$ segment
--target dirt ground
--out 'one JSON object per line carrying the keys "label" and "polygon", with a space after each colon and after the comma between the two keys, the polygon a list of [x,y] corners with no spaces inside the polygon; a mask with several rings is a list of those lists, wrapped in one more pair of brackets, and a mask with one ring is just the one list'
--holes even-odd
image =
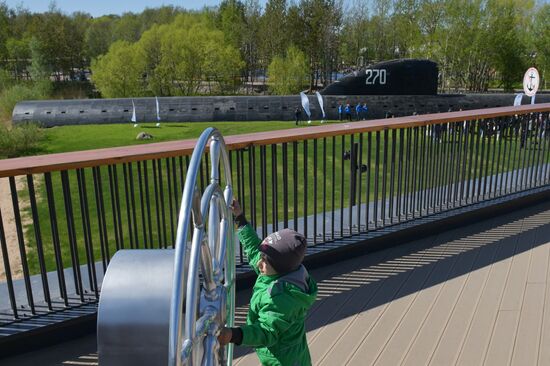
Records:
{"label": "dirt ground", "polygon": [[[22,269],[16,229],[10,188],[8,178],[0,178],[0,209],[2,217],[2,221],[5,233],[9,262],[11,273],[13,279],[21,278],[23,273]],[[28,200],[22,200],[19,196],[19,206],[21,213],[23,227],[31,222],[31,218],[24,214],[24,210],[30,206]],[[0,281],[6,280],[6,270],[2,251],[0,251]],[[16,184],[19,190],[26,186],[25,181],[25,177],[21,176],[16,178]]]}

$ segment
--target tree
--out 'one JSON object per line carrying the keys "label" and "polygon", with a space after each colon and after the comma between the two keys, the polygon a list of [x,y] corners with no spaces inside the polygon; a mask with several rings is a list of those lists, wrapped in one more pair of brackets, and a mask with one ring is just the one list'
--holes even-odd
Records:
{"label": "tree", "polygon": [[310,81],[309,86],[310,90],[317,87],[320,80],[324,85],[330,77],[330,73],[336,64],[337,60],[337,53],[339,49],[339,39],[338,30],[340,29],[342,20],[342,2],[339,0],[302,0],[299,5],[293,6],[289,9],[288,23],[288,27],[294,34],[292,40],[296,40],[298,46],[305,54],[308,60]]}
{"label": "tree", "polygon": [[120,18],[115,22],[113,32],[113,40],[123,40],[129,42],[134,42],[138,41],[142,33],[142,24],[139,18],[136,14],[132,13],[124,13],[121,18]]}
{"label": "tree", "polygon": [[1,2],[0,5],[0,60],[6,60],[8,57],[8,51],[6,45],[8,39],[11,36],[9,20],[9,10],[5,3]]}
{"label": "tree", "polygon": [[29,34],[37,40],[35,53],[39,55],[59,80],[62,75],[73,75],[75,68],[82,68],[84,61],[84,42],[85,24],[89,18],[88,14],[76,13],[73,18],[64,15],[59,9],[55,8],[55,3],[52,3],[48,12],[38,15],[34,20],[34,24],[30,29]]}
{"label": "tree", "polygon": [[[161,59],[155,71],[158,76],[167,80],[173,85],[172,94],[181,95],[194,95],[204,92],[204,87],[201,83],[204,79],[208,84],[207,88],[210,93],[217,91],[222,92],[235,87],[235,83],[239,80],[240,73],[243,65],[238,50],[226,40],[222,32],[212,28],[207,17],[203,17],[183,14],[178,16],[174,22],[162,28],[161,43]],[[212,81],[217,85],[218,90],[212,90]]]}
{"label": "tree", "polygon": [[348,13],[343,19],[342,32],[342,40],[340,44],[339,57],[343,65],[348,66],[354,65],[355,66],[366,63],[368,59],[374,58],[374,53],[371,48],[370,52],[369,41],[371,37],[369,37],[369,22],[368,15],[369,11],[366,2],[360,1],[355,3]]}
{"label": "tree", "polygon": [[31,39],[23,39],[9,38],[6,43],[6,45],[8,56],[12,61],[9,65],[13,68],[11,71],[17,81],[27,75],[27,68],[29,64],[28,60],[29,60],[31,56],[29,44]]}
{"label": "tree", "polygon": [[308,82],[308,65],[304,53],[294,46],[290,46],[285,57],[275,56],[268,68],[268,73],[271,91],[275,94],[282,95],[296,94],[304,88]]}
{"label": "tree", "polygon": [[162,36],[166,31],[166,26],[162,26],[154,25],[152,28],[145,32],[143,34],[136,46],[141,49],[141,53],[144,57],[145,73],[147,77],[147,82],[148,88],[152,91],[154,95],[162,96],[171,95],[172,91],[171,80],[165,78],[163,74],[159,72],[158,68],[162,61]]}
{"label": "tree", "polygon": [[142,35],[139,41],[135,43],[119,41],[110,46],[109,52],[92,63],[93,80],[104,96],[115,97],[146,95],[193,95],[205,93],[222,93],[235,92],[240,83],[240,74],[243,64],[238,49],[228,43],[221,31],[214,29],[208,16],[192,14],[179,14],[172,23],[160,26],[156,25]]}
{"label": "tree", "polygon": [[186,12],[178,7],[170,6],[162,6],[157,8],[145,8],[139,16],[142,25],[141,30],[143,32],[149,29],[155,25],[160,25],[172,23],[178,14]]}
{"label": "tree", "polygon": [[135,97],[145,95],[145,91],[143,77],[145,66],[144,59],[140,53],[138,48],[126,41],[117,41],[111,45],[108,53],[99,57],[93,62],[91,67],[93,76],[93,81],[104,97],[110,98],[119,97]]}
{"label": "tree", "polygon": [[84,39],[85,41],[87,58],[90,60],[94,59],[108,52],[110,46],[113,41],[113,30],[115,19],[113,16],[102,16],[102,17],[91,19],[88,27],[86,30]]}
{"label": "tree", "polygon": [[31,64],[29,68],[28,68],[32,79],[35,81],[45,80],[49,80],[49,78],[52,73],[51,65],[49,61],[45,56],[45,55],[40,48],[39,42],[34,36],[30,41],[29,45],[31,57]]}
{"label": "tree", "polygon": [[247,0],[245,4],[245,19],[246,25],[244,29],[243,40],[243,48],[241,51],[245,64],[244,68],[245,76],[251,82],[253,82],[256,71],[260,66],[260,45],[261,41],[260,36],[261,9],[258,0]]}
{"label": "tree", "polygon": [[265,7],[265,10],[261,18],[259,26],[259,41],[260,61],[265,68],[275,56],[282,56],[287,48],[289,43],[290,36],[287,36],[290,30],[286,27],[287,23],[287,4],[286,0],[268,0]]}
{"label": "tree", "polygon": [[239,49],[243,46],[243,38],[245,31],[246,24],[245,19],[245,6],[240,0],[223,0],[219,6],[217,21],[219,29],[224,33],[226,41],[227,41],[236,48]]}
{"label": "tree", "polygon": [[499,74],[502,87],[507,91],[513,91],[514,84],[520,81],[525,68],[525,58],[527,55],[525,44],[525,36],[521,22],[524,16],[532,6],[529,1],[519,3],[512,0],[493,0],[488,2],[488,9],[490,16],[489,25],[487,52],[491,57],[493,67]]}
{"label": "tree", "polygon": [[533,42],[535,53],[535,59],[536,65],[541,73],[541,77],[545,84],[543,88],[548,88],[546,83],[550,75],[550,28],[548,25],[548,21],[550,18],[550,4],[544,4],[536,13],[533,25]]}

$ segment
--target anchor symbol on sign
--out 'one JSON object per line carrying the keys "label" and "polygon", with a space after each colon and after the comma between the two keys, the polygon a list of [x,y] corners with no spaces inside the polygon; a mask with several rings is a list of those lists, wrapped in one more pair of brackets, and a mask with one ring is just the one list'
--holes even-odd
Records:
{"label": "anchor symbol on sign", "polygon": [[531,91],[534,89],[535,85],[533,83],[533,79],[535,79],[535,76],[533,72],[531,72],[529,76],[529,83],[527,84],[527,88],[530,92]]}

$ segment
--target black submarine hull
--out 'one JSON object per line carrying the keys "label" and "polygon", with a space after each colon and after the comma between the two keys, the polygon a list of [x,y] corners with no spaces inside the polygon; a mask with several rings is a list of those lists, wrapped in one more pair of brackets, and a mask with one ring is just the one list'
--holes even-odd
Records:
{"label": "black submarine hull", "polygon": [[324,95],[437,95],[438,81],[438,68],[437,63],[429,60],[421,59],[400,59],[381,62],[370,65],[364,69],[352,72],[324,88],[320,93]]}
{"label": "black submarine hull", "polygon": [[[198,122],[233,121],[253,122],[260,121],[287,121],[294,120],[294,109],[301,106],[300,96],[225,96],[223,97],[177,97],[159,98],[159,116],[161,122]],[[127,99],[95,99],[24,101],[17,104],[13,111],[12,120],[14,124],[29,122],[37,122],[46,127],[67,125],[132,123],[133,103],[135,107],[137,123],[150,122],[157,122],[156,98]],[[514,105],[515,94],[443,94],[439,95],[323,95],[323,102],[327,120],[339,119],[338,104],[350,104],[352,108],[352,117],[356,119],[354,107],[357,103],[366,103],[368,108],[365,118],[370,119],[384,118],[388,112],[397,117],[414,114],[422,114],[462,110],[480,109]],[[312,120],[321,120],[323,116],[316,95],[308,95]],[[550,94],[541,94],[536,96],[536,103],[550,103]],[[521,104],[529,104],[531,99],[524,96]],[[307,119],[306,114],[302,112],[302,118]]]}

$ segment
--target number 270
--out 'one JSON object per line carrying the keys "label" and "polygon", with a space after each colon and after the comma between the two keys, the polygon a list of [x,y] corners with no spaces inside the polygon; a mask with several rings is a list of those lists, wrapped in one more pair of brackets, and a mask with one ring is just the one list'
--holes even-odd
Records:
{"label": "number 270", "polygon": [[386,70],[384,69],[367,69],[366,72],[366,83],[367,85],[371,85],[375,84],[378,80],[378,83],[382,85],[386,84]]}

